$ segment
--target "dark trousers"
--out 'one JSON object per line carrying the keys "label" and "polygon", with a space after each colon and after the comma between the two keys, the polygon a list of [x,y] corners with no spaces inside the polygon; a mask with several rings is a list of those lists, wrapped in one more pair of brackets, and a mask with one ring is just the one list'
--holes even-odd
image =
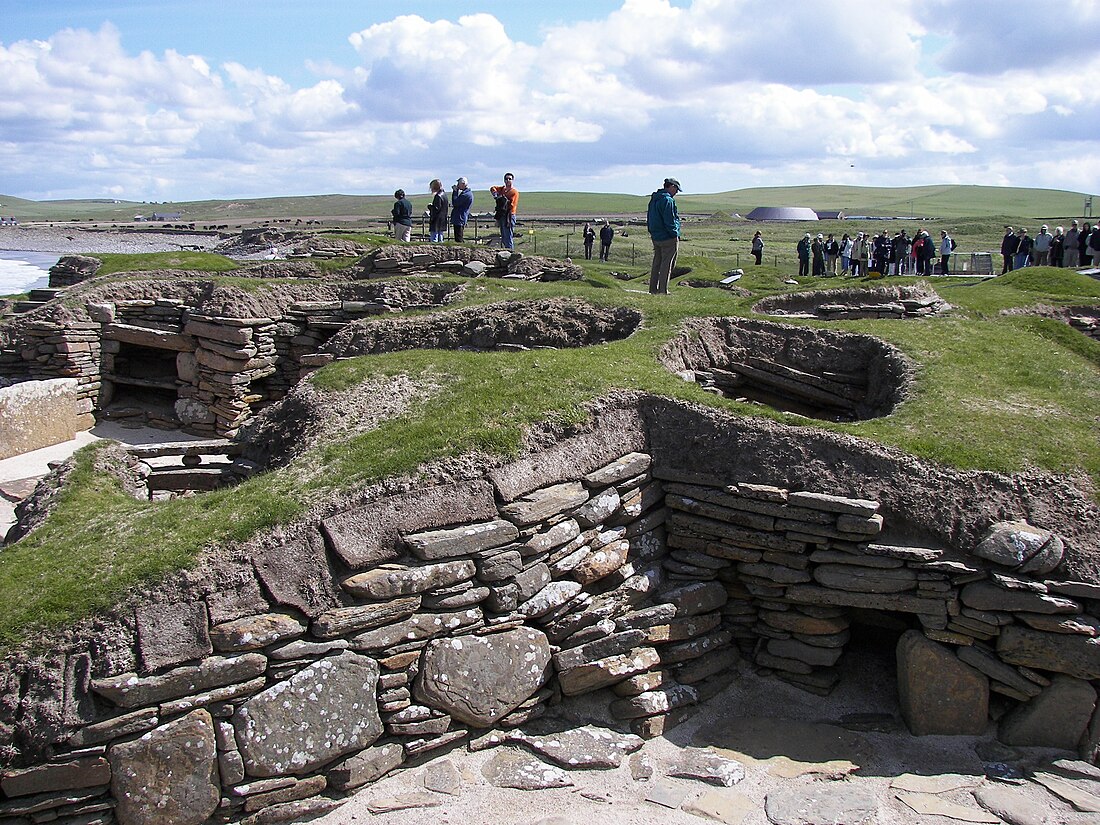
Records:
{"label": "dark trousers", "polygon": [[453,224],[453,235],[455,242],[461,243],[464,239],[464,232],[465,226],[458,224]]}
{"label": "dark trousers", "polygon": [[599,255],[599,259],[603,261],[609,261],[609,256],[611,244],[607,244],[601,243],[600,251]]}
{"label": "dark trousers", "polygon": [[799,257],[799,271],[798,273],[799,277],[805,277],[809,275],[810,271],[810,261],[808,257]]}

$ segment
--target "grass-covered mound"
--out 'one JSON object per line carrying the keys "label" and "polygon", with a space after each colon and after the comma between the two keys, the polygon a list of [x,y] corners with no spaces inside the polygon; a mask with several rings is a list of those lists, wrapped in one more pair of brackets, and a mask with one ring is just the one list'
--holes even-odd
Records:
{"label": "grass-covered mound", "polygon": [[[819,422],[764,406],[720,398],[674,375],[660,364],[659,353],[690,317],[752,316],[751,306],[765,296],[841,285],[837,278],[789,285],[784,266],[749,266],[739,284],[751,295],[674,286],[670,296],[649,296],[642,267],[592,263],[584,281],[546,284],[484,279],[472,280],[456,306],[579,296],[597,308],[621,308],[642,313],[641,326],[627,338],[583,348],[480,352],[426,349],[363,356],[334,363],[311,376],[311,393],[338,395],[404,378],[431,384],[393,416],[329,435],[280,467],[235,488],[155,504],[131,499],[114,480],[92,471],[94,447],[83,452],[51,515],[41,527],[0,554],[0,638],[12,643],[34,626],[59,624],[113,605],[126,589],[191,563],[204,549],[245,539],[258,531],[299,518],[310,509],[372,481],[408,472],[424,463],[472,454],[513,455],[520,449],[525,428],[540,421],[567,424],[584,418],[586,403],[616,389],[656,394],[721,408],[730,413],[831,430],[874,441],[956,468],[1009,472],[1035,470],[1074,475],[1086,485],[1100,481],[1100,344],[1050,318],[1002,314],[1002,309],[1100,303],[1100,282],[1065,270],[1033,269],[990,281],[938,278],[933,286],[955,309],[949,316],[924,319],[791,323],[874,336],[900,350],[916,367],[910,395],[887,417],[849,423]],[[683,258],[695,278],[716,278],[730,265],[728,245],[721,255]],[[896,277],[875,284],[915,284],[919,279]],[[613,271],[637,275],[632,281],[612,276]]]}

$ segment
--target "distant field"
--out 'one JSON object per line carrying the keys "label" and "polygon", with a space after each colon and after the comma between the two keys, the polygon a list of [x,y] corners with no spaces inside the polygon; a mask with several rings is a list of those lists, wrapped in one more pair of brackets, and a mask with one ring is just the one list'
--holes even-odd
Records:
{"label": "distant field", "polygon": [[[677,197],[682,214],[746,214],[758,206],[806,206],[819,210],[842,210],[848,215],[916,216],[946,218],[1003,216],[1007,218],[1053,220],[1081,215],[1084,194],[1057,190],[977,186],[943,185],[901,188],[818,186],[756,188],[709,194],[685,194]],[[0,195],[0,215],[14,215],[21,221],[66,221],[121,222],[156,212],[181,214],[180,222],[225,223],[231,221],[249,221],[329,218],[374,220],[387,218],[393,199],[389,195],[328,195],[216,201],[199,201],[155,204],[96,200],[32,201]],[[649,196],[595,193],[521,192],[520,215],[598,217],[643,214]],[[491,211],[491,199],[486,189],[475,191],[475,212]],[[416,208],[426,207],[429,199],[423,192],[409,195]]]}

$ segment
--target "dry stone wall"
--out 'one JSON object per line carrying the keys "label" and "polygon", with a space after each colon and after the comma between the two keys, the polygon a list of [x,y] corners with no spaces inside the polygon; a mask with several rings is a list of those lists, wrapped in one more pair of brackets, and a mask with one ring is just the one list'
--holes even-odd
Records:
{"label": "dry stone wall", "polygon": [[[9,672],[0,728],[19,759],[0,778],[0,823],[279,822],[323,812],[384,774],[461,742],[476,750],[525,736],[509,733],[543,714],[550,704],[606,688],[610,713],[642,738],[662,734],[723,688],[742,659],[814,692],[828,691],[849,638],[853,611],[878,611],[913,618],[897,650],[902,713],[916,733],[960,733],[987,723],[991,692],[1004,700],[999,735],[1008,742],[1095,749],[1100,741],[1095,705],[1100,675],[1100,586],[1066,571],[1066,558],[1082,549],[1070,518],[1050,519],[1059,533],[1010,520],[935,531],[941,513],[903,517],[898,497],[874,493],[868,476],[844,467],[843,483],[822,472],[815,486],[790,479],[815,467],[787,463],[786,478],[755,450],[768,443],[774,453],[793,433],[712,418],[670,402],[643,399],[603,408],[594,427],[465,481],[417,485],[341,507],[315,522],[260,543],[234,577],[187,574],[182,590],[140,600],[115,632],[129,641],[109,642],[95,633],[31,670]],[[997,490],[988,478],[969,476],[970,490]],[[925,542],[892,538],[921,526]],[[887,469],[887,456],[864,458],[866,468]],[[965,483],[947,477],[945,495],[959,494]],[[689,420],[697,429],[674,434],[670,426]]]}

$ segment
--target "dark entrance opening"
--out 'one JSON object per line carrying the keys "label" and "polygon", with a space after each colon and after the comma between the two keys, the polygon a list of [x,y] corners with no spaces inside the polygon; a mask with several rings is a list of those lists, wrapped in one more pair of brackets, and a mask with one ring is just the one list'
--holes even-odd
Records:
{"label": "dark entrance opening", "polygon": [[169,429],[178,428],[180,423],[174,407],[178,397],[177,352],[120,342],[118,351],[113,358],[113,369],[104,372],[99,416],[110,419],[122,419]]}

